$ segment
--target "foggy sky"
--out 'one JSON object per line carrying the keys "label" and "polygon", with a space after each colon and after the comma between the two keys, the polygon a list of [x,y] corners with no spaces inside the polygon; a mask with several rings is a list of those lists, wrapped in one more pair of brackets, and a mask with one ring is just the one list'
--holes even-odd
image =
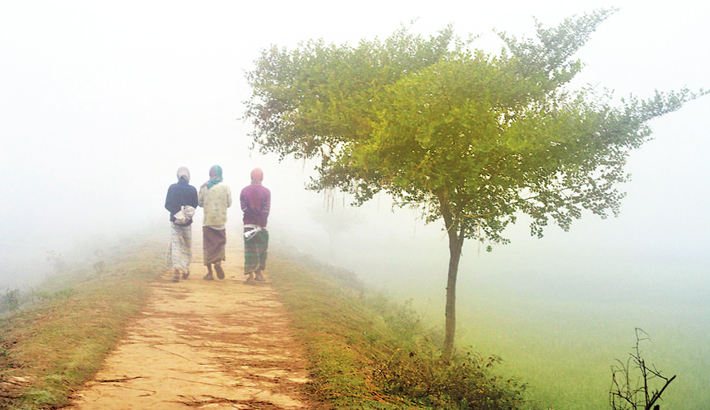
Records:
{"label": "foggy sky", "polygon": [[[219,163],[234,194],[248,182],[249,169],[261,165],[274,199],[270,226],[284,238],[300,239],[299,246],[354,269],[365,279],[383,286],[408,284],[415,273],[425,285],[442,286],[448,253],[440,225],[421,226],[409,210],[391,212],[385,196],[359,209],[344,208],[341,194],[332,213],[325,214],[323,195],[302,190],[311,169],[292,159],[282,163],[249,150],[251,126],[239,120],[250,92],[244,76],[261,50],[273,44],[290,48],[315,37],[339,44],[386,36],[416,18],[413,31],[429,36],[451,23],[458,35],[482,34],[474,45],[496,54],[502,45],[491,32],[493,28],[520,36],[534,36],[534,15],[547,26],[556,26],[564,18],[607,6],[621,9],[602,24],[577,56],[587,65],[575,84],[589,83],[614,90],[616,96],[652,97],[654,90],[710,87],[709,6],[697,1],[676,1],[670,6],[642,1],[601,2],[526,1],[498,2],[444,0],[435,2],[362,1],[348,6],[326,1],[284,2],[3,2],[0,6],[0,189],[0,285],[19,286],[46,268],[46,251],[66,252],[71,247],[97,238],[108,241],[152,225],[168,224],[164,198],[179,166],[189,167],[195,187],[207,180],[209,166]],[[513,276],[528,288],[553,283],[569,289],[637,282],[694,294],[710,289],[706,272],[709,265],[708,164],[710,96],[650,123],[655,139],[631,154],[627,169],[632,175],[619,217],[603,220],[588,214],[566,234],[551,226],[543,240],[531,238],[523,220],[507,234],[514,242],[487,254],[468,242],[461,268],[462,286]],[[229,221],[236,224],[241,217],[237,206],[232,208]]]}

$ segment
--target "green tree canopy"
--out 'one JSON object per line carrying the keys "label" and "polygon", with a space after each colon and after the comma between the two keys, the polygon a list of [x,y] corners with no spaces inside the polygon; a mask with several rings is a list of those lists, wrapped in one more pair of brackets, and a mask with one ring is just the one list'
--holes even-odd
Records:
{"label": "green tree canopy", "polygon": [[399,205],[419,206],[429,222],[443,220],[449,239],[450,258],[447,287],[445,359],[452,358],[455,326],[455,286],[462,245],[467,238],[492,243],[507,243],[502,231],[522,213],[532,217],[531,232],[541,237],[550,218],[566,231],[573,220],[581,217],[584,208],[602,217],[618,213],[623,194],[617,190],[618,184],[627,180],[623,165],[630,151],[641,146],[651,136],[648,121],[675,110],[700,95],[686,90],[657,94],[649,101],[630,97],[614,106],[607,95],[598,95],[591,89],[571,90],[569,83],[582,68],[581,62],[571,58],[613,10],[602,10],[566,20],[554,29],[537,24],[537,39],[520,39],[498,32],[505,45],[499,55],[488,54],[457,38],[450,26],[427,39],[402,28],[384,41],[361,41],[357,46],[327,45],[322,41],[310,41],[294,50],[273,48],[264,50],[253,71],[246,74],[254,92],[247,104],[246,117],[254,122],[253,142],[264,152],[276,152],[282,157],[319,158],[318,174],[309,187],[315,190],[337,188],[352,194],[360,205],[382,190],[390,194]]}

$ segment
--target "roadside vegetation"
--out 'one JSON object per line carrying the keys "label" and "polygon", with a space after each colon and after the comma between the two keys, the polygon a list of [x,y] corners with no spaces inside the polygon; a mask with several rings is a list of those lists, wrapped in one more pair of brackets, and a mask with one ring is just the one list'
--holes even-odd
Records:
{"label": "roadside vegetation", "polygon": [[[440,333],[426,327],[408,304],[395,304],[382,295],[366,289],[351,273],[301,257],[273,253],[269,271],[291,315],[294,331],[305,347],[307,358],[311,363],[311,394],[335,408],[381,409],[523,409],[523,385],[509,379],[503,380],[492,371],[500,359],[462,352],[453,363],[446,364],[440,360]],[[100,261],[100,269],[93,263],[68,267],[31,292],[12,292],[13,300],[19,301],[11,313],[5,312],[0,324],[0,408],[32,410],[60,408],[68,404],[71,394],[97,372],[104,358],[122,337],[129,322],[147,301],[149,283],[163,272],[164,243],[148,241],[126,249]]]}
{"label": "roadside vegetation", "polygon": [[495,369],[500,360],[497,356],[485,357],[469,351],[459,351],[450,364],[442,360],[442,331],[427,327],[408,303],[396,304],[381,294],[368,290],[349,272],[294,254],[283,254],[271,261],[270,272],[287,308],[291,312],[294,331],[306,349],[307,357],[312,364],[311,393],[337,408],[378,409],[526,409],[533,408],[524,400],[525,385],[509,378],[502,378],[496,374]]}
{"label": "roadside vegetation", "polygon": [[[420,317],[411,303],[397,303],[380,293],[366,288],[351,272],[318,262],[305,256],[276,249],[270,256],[269,274],[289,313],[293,333],[301,343],[310,366],[309,394],[336,409],[379,409],[384,410],[417,409],[530,410],[551,408],[524,383],[513,378],[509,366],[517,363],[502,363],[494,354],[479,354],[469,350],[457,350],[450,362],[442,360],[442,332]],[[62,274],[56,274],[40,287],[28,292],[10,291],[0,295],[6,305],[11,304],[12,313],[7,308],[0,319],[0,408],[24,410],[55,409],[68,405],[71,395],[97,372],[104,358],[124,335],[126,327],[147,301],[149,285],[164,269],[164,242],[141,239],[140,243],[117,250],[98,262],[69,265]],[[626,401],[614,408],[623,408],[625,402],[638,402],[635,389],[630,396],[625,386],[619,383],[616,396]],[[537,387],[549,382],[519,370]],[[625,361],[618,374],[626,375],[633,370]],[[637,349],[631,358],[642,360]]]}
{"label": "roadside vegetation", "polygon": [[54,274],[38,288],[27,291],[9,290],[0,295],[5,307],[0,316],[0,409],[49,409],[58,408],[68,404],[68,398],[74,390],[92,377],[98,369],[106,355],[122,337],[128,321],[140,310],[148,296],[147,284],[162,272],[164,244],[148,240],[118,249],[114,249],[111,256],[100,260],[63,267],[63,272]]}

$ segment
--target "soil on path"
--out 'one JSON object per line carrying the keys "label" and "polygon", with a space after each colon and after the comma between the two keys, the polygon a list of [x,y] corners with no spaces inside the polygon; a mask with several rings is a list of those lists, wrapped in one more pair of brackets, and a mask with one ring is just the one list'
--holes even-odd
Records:
{"label": "soil on path", "polygon": [[109,356],[95,379],[76,394],[76,399],[70,409],[78,410],[169,409],[311,409],[324,407],[308,401],[303,389],[307,379],[306,364],[301,355],[301,348],[290,336],[285,310],[268,282],[250,286],[243,282],[243,260],[241,238],[228,238],[227,259],[223,264],[226,275],[224,280],[207,281],[202,279],[206,270],[202,263],[201,231],[194,227],[193,260],[190,277],[177,283],[171,282],[172,274],[167,271],[153,286],[150,302],[139,318],[129,327],[126,337]]}

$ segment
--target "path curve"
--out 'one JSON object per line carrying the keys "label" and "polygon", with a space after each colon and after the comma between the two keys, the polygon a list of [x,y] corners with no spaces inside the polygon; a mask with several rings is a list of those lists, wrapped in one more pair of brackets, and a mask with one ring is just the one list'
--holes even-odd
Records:
{"label": "path curve", "polygon": [[249,285],[243,283],[243,259],[240,238],[228,238],[227,260],[223,265],[227,276],[225,280],[206,281],[201,278],[205,272],[201,256],[201,241],[196,238],[193,248],[194,258],[189,279],[176,283],[171,282],[172,275],[168,271],[152,285],[150,302],[137,320],[129,326],[126,337],[108,357],[96,377],[75,395],[76,400],[68,409],[78,410],[197,409],[282,409],[324,408],[316,403],[308,403],[303,386],[308,381],[306,363],[302,357],[301,348],[289,334],[287,315],[275,292],[269,284]]}

